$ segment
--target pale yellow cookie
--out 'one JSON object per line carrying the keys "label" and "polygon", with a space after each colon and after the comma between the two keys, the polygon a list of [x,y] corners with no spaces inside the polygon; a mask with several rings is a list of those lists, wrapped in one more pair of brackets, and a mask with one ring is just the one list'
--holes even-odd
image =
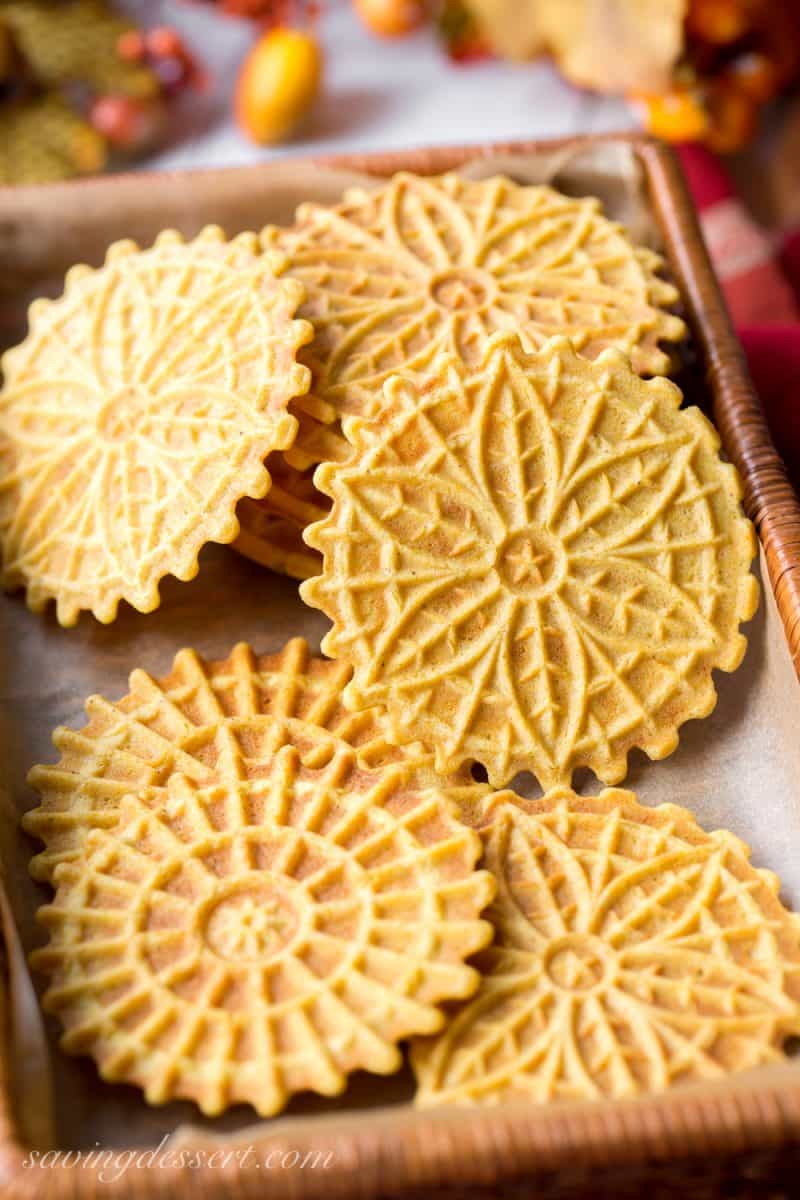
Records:
{"label": "pale yellow cookie", "polygon": [[555,339],[538,355],[528,355],[511,335],[496,335],[480,363],[466,373],[459,360],[447,360],[416,384],[396,377],[386,385],[386,409],[378,422],[350,419],[344,430],[355,446],[350,462],[318,468],[315,483],[334,503],[330,517],[306,531],[306,542],[324,554],[324,574],[300,586],[304,600],[329,615],[335,626],[322,643],[325,652],[355,666],[343,700],[354,710],[377,703],[385,707],[392,736],[399,741],[419,738],[435,753],[438,769],[448,771],[472,759],[484,765],[495,788],[527,769],[546,787],[568,783],[576,767],[588,766],[607,784],[624,778],[628,751],[637,746],[656,759],[674,751],[682,722],[709,714],[717,701],[712,669],[735,670],[747,646],[738,626],[756,610],[758,587],[749,569],[756,549],[753,528],[740,509],[741,484],[733,467],[720,459],[717,433],[697,408],[680,409],[681,392],[665,379],[642,381],[618,351],[606,351],[593,363],[579,356],[565,339]]}
{"label": "pale yellow cookie", "polygon": [[301,733],[322,752],[322,765],[309,766],[295,744],[284,744],[272,754],[245,764],[241,777],[201,789],[181,775],[171,777],[166,800],[161,788],[124,799],[116,827],[90,833],[81,858],[55,868],[56,897],[37,914],[50,931],[50,944],[32,954],[32,965],[52,977],[42,1002],[64,1025],[63,1049],[93,1056],[104,1079],[138,1085],[151,1105],[188,1098],[211,1116],[236,1103],[250,1103],[262,1117],[276,1114],[299,1090],[338,1095],[355,1069],[387,1074],[400,1067],[399,1039],[442,1028],[441,1002],[473,994],[480,976],[464,961],[492,938],[491,926],[478,918],[496,890],[491,876],[474,868],[482,847],[477,833],[460,823],[446,787],[416,787],[404,763],[371,770],[359,764],[352,749],[332,741],[314,725]]}
{"label": "pale yellow cookie", "polygon": [[[277,654],[258,656],[247,644],[239,643],[227,659],[208,662],[188,648],[177,653],[171,673],[159,680],[138,669],[130,675],[130,693],[116,703],[95,695],[85,703],[89,721],[81,731],[59,727],[52,738],[61,756],[58,764],[35,766],[28,775],[29,784],[40,794],[40,804],[23,815],[23,828],[46,845],[30,862],[32,876],[49,881],[58,862],[71,861],[82,855],[88,831],[95,827],[108,829],[116,823],[121,798],[146,786],[165,788],[172,774],[181,773],[203,786],[221,779],[242,778],[250,761],[271,756],[285,743],[301,747],[304,760],[315,766],[342,745],[354,751],[361,762],[373,768],[385,762],[403,761],[421,773],[429,768],[429,758],[419,746],[389,747],[382,720],[375,710],[354,715],[342,706],[341,693],[352,673],[349,665],[313,657],[305,640],[295,637]],[[463,801],[465,811],[483,791],[465,775]],[[453,776],[444,782],[454,788],[458,780]]]}
{"label": "pale yellow cookie", "polygon": [[159,581],[167,573],[186,581],[197,573],[199,552],[208,541],[231,542],[239,531],[234,509],[242,496],[263,497],[271,481],[263,463],[270,451],[289,449],[298,423],[286,409],[290,399],[308,389],[309,370],[295,361],[298,349],[311,335],[310,325],[293,317],[304,295],[301,283],[283,276],[281,257],[263,253],[254,234],[243,234],[228,243],[219,229],[210,227],[187,244],[175,232],[162,233],[149,250],[124,241],[111,247],[102,268],[75,267],[68,275],[63,297],[31,306],[29,338],[2,359],[6,382],[0,395],[0,546],[3,558],[2,582],[6,588],[26,587],[29,606],[38,612],[53,598],[60,623],[73,625],[84,608],[106,623],[114,619],[121,599],[146,612],[159,604]]}
{"label": "pale yellow cookie", "polygon": [[495,943],[476,959],[484,977],[476,996],[452,1015],[440,1036],[418,1040],[411,1051],[420,1105],[496,1103],[507,1098],[538,1102],[632,1096],[778,1061],[785,1038],[800,1032],[800,920],[780,904],[777,877],[750,865],[748,848],[730,832],[703,832],[689,812],[676,806],[641,807],[633,793],[614,789],[588,799],[563,790],[532,802],[505,793],[489,801],[484,816],[484,864],[496,877],[499,893],[488,913],[496,928]]}

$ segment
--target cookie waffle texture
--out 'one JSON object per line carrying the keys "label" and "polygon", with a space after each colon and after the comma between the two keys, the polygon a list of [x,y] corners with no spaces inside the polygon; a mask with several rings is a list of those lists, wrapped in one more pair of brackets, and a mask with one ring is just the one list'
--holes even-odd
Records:
{"label": "cookie waffle texture", "polygon": [[286,253],[289,273],[302,282],[308,295],[300,313],[314,323],[315,339],[302,354],[313,371],[313,393],[339,413],[370,415],[380,403],[382,382],[396,371],[428,368],[443,353],[455,354],[469,365],[480,359],[488,336],[500,330],[518,331],[527,350],[534,350],[555,334],[566,335],[589,358],[610,345],[630,353],[637,371],[653,374],[666,373],[670,361],[658,343],[684,337],[684,322],[664,309],[678,301],[677,290],[657,275],[662,262],[654,252],[634,245],[621,226],[605,218],[597,198],[569,198],[546,186],[521,186],[503,177],[471,182],[454,174],[426,178],[400,172],[376,190],[351,189],[339,205],[301,204],[291,229],[270,227],[261,234],[265,244]]}
{"label": "cookie waffle texture", "polygon": [[[400,750],[387,744],[383,723],[375,710],[353,715],[341,705],[341,692],[352,674],[349,665],[312,657],[306,641],[295,637],[277,654],[257,656],[250,646],[240,642],[225,660],[205,662],[194,650],[180,650],[167,677],[157,679],[138,669],[130,675],[130,693],[116,703],[95,695],[85,703],[89,722],[81,731],[59,727],[52,737],[61,757],[56,765],[38,765],[29,772],[29,783],[40,793],[40,804],[22,816],[24,830],[44,842],[44,849],[32,858],[30,868],[35,879],[50,880],[58,863],[81,857],[89,830],[114,827],[123,797],[146,786],[164,790],[171,776],[180,772],[199,785],[245,776],[249,763],[267,758],[287,743],[300,747],[304,760],[314,766],[338,748],[346,747],[371,768],[386,762],[414,763],[421,774],[431,763],[416,745]],[[464,779],[464,805],[482,794],[482,786]]]}
{"label": "cookie waffle texture", "polygon": [[118,827],[91,832],[82,859],[57,866],[55,900],[37,914],[50,931],[50,943],[32,955],[32,965],[52,977],[42,1002],[64,1024],[63,1049],[94,1056],[103,1079],[138,1084],[150,1104],[188,1098],[211,1116],[236,1103],[249,1103],[263,1116],[275,1115],[298,1090],[338,1095],[352,1070],[393,1073],[403,1062],[396,1043],[409,1035],[442,1028],[440,1002],[472,994],[480,977],[463,961],[489,941],[493,930],[479,915],[495,894],[492,877],[474,868],[481,851],[480,836],[460,823],[444,788],[415,788],[402,763],[373,771],[358,765],[354,751],[322,737],[317,748],[330,754],[323,766],[307,766],[293,744],[249,765],[241,778],[201,789],[181,775],[171,778],[168,799],[151,790],[123,800]]}
{"label": "cookie waffle texture", "polygon": [[512,335],[495,335],[479,365],[466,373],[459,359],[445,360],[417,385],[396,376],[386,386],[386,409],[377,422],[351,418],[344,428],[355,449],[347,464],[318,468],[316,485],[334,500],[330,517],[306,531],[306,542],[324,554],[324,574],[300,586],[306,602],[325,611],[335,625],[323,642],[325,652],[355,665],[343,699],[351,709],[384,705],[393,739],[419,739],[435,751],[438,770],[449,771],[471,760],[484,765],[495,788],[529,769],[544,788],[568,783],[576,767],[587,766],[605,783],[619,782],[626,774],[628,750],[638,747],[657,760],[674,750],[682,722],[709,714],[717,699],[711,669],[734,670],[747,646],[738,626],[755,611],[759,588],[749,572],[755,549],[753,529],[740,510],[741,485],[733,466],[720,461],[718,435],[697,408],[680,409],[681,392],[665,379],[642,381],[619,352],[608,350],[590,363],[561,338],[530,356]]}
{"label": "cookie waffle texture", "polygon": [[234,508],[242,496],[262,497],[271,482],[263,463],[269,452],[290,447],[298,420],[286,410],[290,399],[308,389],[309,370],[295,361],[298,349],[312,334],[311,326],[293,316],[304,295],[301,283],[282,276],[281,256],[263,253],[254,234],[243,234],[228,243],[218,228],[209,227],[190,243],[168,230],[147,251],[125,241],[111,247],[102,268],[75,267],[68,273],[63,297],[31,305],[29,338],[3,358],[5,385],[0,395],[0,540],[5,588],[26,587],[29,607],[40,612],[52,597],[61,624],[73,625],[84,608],[105,623],[114,620],[120,599],[147,613],[159,604],[159,581],[168,573],[186,581],[197,574],[199,552],[207,541],[231,542],[239,531]]}
{"label": "cookie waffle texture", "polygon": [[629,791],[613,790],[588,799],[563,790],[530,802],[499,795],[488,803],[484,816],[485,865],[498,879],[498,895],[488,914],[496,927],[496,942],[477,959],[483,975],[480,991],[451,1018],[440,1036],[417,1040],[412,1050],[419,1106],[619,1097],[712,1078],[781,1059],[781,1043],[800,1029],[800,921],[780,904],[777,877],[750,865],[748,848],[728,831],[703,832],[689,812],[674,805],[644,808]]}

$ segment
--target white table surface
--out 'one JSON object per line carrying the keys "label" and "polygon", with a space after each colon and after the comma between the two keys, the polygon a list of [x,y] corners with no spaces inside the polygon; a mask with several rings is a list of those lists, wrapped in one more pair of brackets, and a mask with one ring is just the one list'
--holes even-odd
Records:
{"label": "white table surface", "polygon": [[555,136],[631,128],[635,120],[622,100],[591,96],[565,84],[548,63],[513,64],[495,61],[456,65],[448,59],[432,28],[403,39],[385,40],[370,35],[352,11],[349,0],[328,0],[317,31],[326,59],[324,90],[299,135],[288,145],[275,149],[255,147],[237,128],[231,114],[231,94],[239,65],[253,40],[253,27],[247,22],[219,16],[211,6],[179,0],[123,0],[127,11],[140,22],[174,24],[212,72],[213,84],[207,95],[189,94],[182,103],[172,143],[142,165],[163,168],[251,163],[279,155],[394,148],[422,145]]}

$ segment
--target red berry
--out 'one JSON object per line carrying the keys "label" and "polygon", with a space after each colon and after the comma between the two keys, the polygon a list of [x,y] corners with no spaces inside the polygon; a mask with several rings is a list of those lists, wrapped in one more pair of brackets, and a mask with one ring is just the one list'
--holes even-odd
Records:
{"label": "red berry", "polygon": [[105,95],[97,98],[91,106],[89,113],[90,124],[118,151],[137,151],[153,143],[162,128],[165,110],[162,101],[143,101],[120,95]]}
{"label": "red berry", "polygon": [[99,97],[92,105],[89,114],[91,123],[96,129],[114,143],[124,140],[132,133],[134,118],[128,97],[108,95]]}
{"label": "red berry", "polygon": [[137,30],[130,30],[120,35],[116,47],[118,56],[125,61],[134,62],[141,61],[145,54],[145,41],[141,32]]}
{"label": "red berry", "polygon": [[179,58],[183,56],[184,50],[180,37],[174,29],[167,27],[157,27],[146,34],[146,44],[148,52],[156,58],[171,57]]}

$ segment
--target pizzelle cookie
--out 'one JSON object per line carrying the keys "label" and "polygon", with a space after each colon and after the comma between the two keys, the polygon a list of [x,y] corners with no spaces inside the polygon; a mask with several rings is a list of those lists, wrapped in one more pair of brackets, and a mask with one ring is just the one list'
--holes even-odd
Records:
{"label": "pizzelle cookie", "polygon": [[232,547],[245,557],[272,571],[300,581],[311,578],[321,570],[321,560],[319,554],[305,546],[302,535],[305,526],[275,512],[260,501],[244,501],[239,504],[238,515],[241,529]]}
{"label": "pizzelle cookie", "polygon": [[499,893],[488,913],[496,928],[496,942],[477,958],[483,980],[476,996],[452,1016],[441,1036],[417,1040],[411,1051],[420,1107],[454,1103],[492,1103],[513,1098],[538,1101],[626,1096],[716,1077],[780,1059],[783,1041],[800,1030],[800,920],[780,904],[777,877],[750,865],[748,847],[728,831],[703,832],[689,812],[674,805],[644,808],[631,792],[614,789],[589,799],[561,789],[533,802],[502,793],[486,802],[483,863],[496,877]]}
{"label": "pizzelle cookie", "polygon": [[75,267],[68,273],[63,297],[31,305],[29,338],[3,358],[5,384],[0,396],[0,544],[3,556],[3,585],[26,588],[29,607],[40,612],[53,597],[59,622],[71,626],[85,608],[105,623],[114,619],[121,599],[146,613],[159,605],[159,580],[168,573],[186,581],[197,573],[199,551],[207,541],[230,542],[239,532],[234,509],[242,496],[262,497],[271,482],[263,464],[269,452],[290,447],[298,422],[286,409],[290,399],[308,388],[309,370],[295,361],[298,349],[312,334],[310,325],[293,317],[304,293],[299,282],[281,276],[283,260],[262,251],[254,234],[242,234],[228,243],[219,229],[209,227],[187,244],[175,232],[163,232],[149,250],[124,241],[111,247],[102,268]]}
{"label": "pizzelle cookie", "polygon": [[302,535],[308,525],[324,518],[329,508],[329,501],[318,492],[313,482],[313,468],[299,471],[286,462],[280,454],[272,454],[266,464],[272,479],[270,491],[261,500],[243,499],[236,510],[241,529],[232,547],[245,556],[272,570],[303,580],[319,573],[321,566],[320,555],[305,546]]}
{"label": "pizzelle cookie", "polygon": [[[339,418],[335,415],[331,416],[326,405],[326,417],[324,421],[294,404],[293,409],[298,415],[298,427],[295,443],[281,455],[285,462],[298,471],[302,472],[323,462],[346,460],[349,448],[343,435]],[[308,399],[315,400],[316,396]]]}
{"label": "pizzelle cookie", "polygon": [[[88,724],[80,730],[59,727],[52,738],[61,756],[58,764],[35,766],[28,775],[29,784],[40,794],[40,804],[22,816],[24,830],[44,842],[44,849],[30,860],[33,878],[51,880],[57,864],[81,857],[89,830],[114,827],[122,798],[145,787],[165,789],[171,776],[179,772],[203,787],[222,779],[242,779],[250,763],[270,758],[285,743],[299,747],[310,766],[320,763],[338,747],[350,748],[367,767],[402,761],[422,774],[430,761],[417,745],[398,749],[388,745],[382,721],[374,711],[353,715],[341,705],[341,693],[351,674],[350,666],[311,656],[306,641],[295,637],[277,654],[257,656],[249,646],[240,642],[225,660],[207,662],[191,649],[180,650],[167,677],[155,679],[140,669],[131,673],[129,694],[115,704],[97,695],[87,701]],[[483,794],[480,786],[464,779],[464,809]],[[443,781],[454,787],[457,779]]]}
{"label": "pizzelle cookie", "polygon": [[528,769],[544,788],[568,783],[576,767],[587,766],[607,784],[624,778],[628,751],[637,746],[656,759],[674,750],[682,722],[709,714],[717,700],[711,669],[735,670],[747,645],[738,625],[754,613],[759,589],[749,571],[755,548],[753,529],[740,510],[741,487],[734,468],[720,460],[718,435],[697,408],[680,409],[681,392],[665,379],[640,380],[620,353],[606,350],[594,363],[578,356],[565,339],[555,339],[538,355],[527,355],[513,336],[496,335],[479,366],[465,374],[457,360],[445,361],[418,386],[395,377],[386,387],[387,405],[379,422],[351,419],[344,429],[355,448],[348,464],[318,468],[316,485],[334,501],[330,517],[306,531],[306,542],[324,554],[324,574],[300,586],[305,601],[323,610],[335,625],[322,644],[326,654],[353,662],[354,675],[343,696],[349,708],[384,705],[393,739],[419,739],[435,751],[438,770],[449,771],[471,760],[484,764],[495,788]]}
{"label": "pizzelle cookie", "polygon": [[670,360],[658,344],[685,336],[684,322],[664,309],[678,300],[677,290],[658,276],[661,260],[652,251],[633,245],[621,226],[605,218],[597,198],[570,199],[547,186],[521,186],[504,177],[473,182],[453,174],[427,178],[400,172],[376,190],[350,189],[334,208],[310,203],[300,205],[291,229],[270,227],[261,234],[265,244],[286,253],[289,273],[304,284],[307,296],[300,313],[314,324],[315,339],[302,353],[313,373],[313,392],[340,414],[372,415],[381,399],[381,385],[392,373],[426,368],[444,352],[456,355],[469,366],[482,358],[487,337],[500,330],[518,332],[526,349],[534,350],[555,334],[566,335],[587,358],[612,345],[629,353],[640,373],[665,373]]}
{"label": "pizzelle cookie", "polygon": [[479,917],[496,890],[490,874],[474,869],[481,852],[480,837],[460,822],[445,787],[416,787],[403,763],[372,770],[358,764],[354,750],[322,737],[320,745],[329,755],[322,766],[308,766],[295,745],[284,745],[241,776],[203,789],[182,776],[172,776],[166,803],[160,789],[124,799],[117,827],[91,831],[82,859],[60,864],[55,871],[56,897],[37,914],[50,931],[50,944],[32,954],[32,965],[52,976],[42,1004],[60,1017],[65,1051],[92,1054],[104,1079],[138,1084],[151,1104],[189,1098],[211,1116],[236,1103],[250,1103],[262,1117],[273,1115],[299,1090],[338,1095],[352,1070],[393,1073],[403,1062],[396,1043],[411,1034],[441,1029],[441,1002],[473,994],[480,976],[463,961],[491,940],[492,927]]}
{"label": "pizzelle cookie", "polygon": [[[270,491],[262,498],[251,503],[285,517],[301,527],[317,521],[326,512],[328,501],[317,489],[313,480],[314,467],[299,471],[286,462],[281,454],[272,454],[266,462],[272,481]],[[243,507],[249,502],[244,500]]]}

